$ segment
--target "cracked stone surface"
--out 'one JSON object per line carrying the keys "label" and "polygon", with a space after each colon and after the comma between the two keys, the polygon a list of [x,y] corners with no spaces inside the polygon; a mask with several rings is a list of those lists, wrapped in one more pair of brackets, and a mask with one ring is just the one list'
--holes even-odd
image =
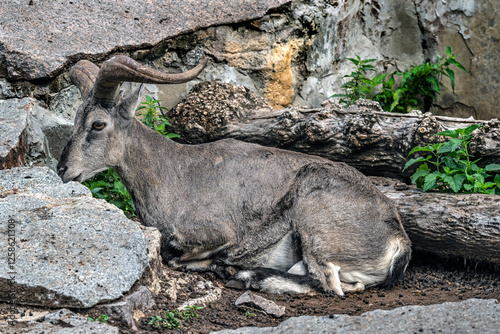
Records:
{"label": "cracked stone surface", "polygon": [[68,62],[72,63],[82,55],[93,55],[98,58],[114,50],[146,47],[154,45],[165,39],[211,26],[245,21],[263,16],[268,11],[289,2],[289,0],[238,0],[226,2],[211,0],[177,0],[165,1],[153,0],[146,2],[129,0],[117,1],[70,1],[10,0],[0,2],[0,60],[4,63],[0,67],[0,77],[5,76],[11,79],[23,78],[30,80],[54,76],[64,68]]}
{"label": "cracked stone surface", "polygon": [[147,245],[145,237],[137,223],[127,219],[121,210],[105,201],[92,198],[90,191],[82,185],[74,182],[63,184],[59,177],[51,170],[45,167],[17,168],[0,171],[0,234],[6,237],[0,239],[0,248],[5,249],[14,248],[9,256],[5,250],[0,263],[0,301],[13,302],[19,305],[29,305],[51,307],[91,307],[99,303],[116,299],[128,291],[141,277],[148,264]]}
{"label": "cracked stone surface", "polygon": [[38,333],[51,334],[83,334],[87,333],[98,334],[117,334],[121,331],[117,328],[109,325],[105,323],[101,323],[97,321],[91,321],[86,318],[76,314],[66,308],[41,316],[37,321],[29,321],[24,324],[24,328],[20,326],[12,327],[4,323],[0,323],[0,332],[4,334]]}

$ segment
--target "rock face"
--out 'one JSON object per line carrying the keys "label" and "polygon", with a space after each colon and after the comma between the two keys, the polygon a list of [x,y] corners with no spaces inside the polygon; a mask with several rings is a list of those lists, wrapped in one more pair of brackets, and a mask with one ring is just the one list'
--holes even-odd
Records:
{"label": "rock face", "polygon": [[6,251],[0,265],[0,300],[19,304],[34,305],[42,305],[46,307],[90,307],[98,303],[119,298],[141,277],[148,264],[146,239],[137,224],[127,219],[120,210],[104,201],[93,199],[88,189],[81,185],[73,182],[63,185],[58,176],[48,168],[18,168],[0,171],[0,234],[4,236],[0,241],[0,247],[12,253],[7,257]]}
{"label": "rock face", "polygon": [[[75,106],[78,105],[79,91],[73,86],[62,91],[54,97],[51,109],[42,106],[37,99],[29,98],[13,98],[6,100],[0,100],[0,169],[4,169],[26,165],[44,164],[55,170],[58,160],[63,148],[73,129],[73,119],[76,112]],[[78,93],[78,99],[75,94]]]}
{"label": "rock face", "polygon": [[500,304],[495,300],[488,300],[470,299],[459,303],[445,303],[437,305],[423,306],[405,306],[388,311],[378,310],[367,312],[359,316],[335,315],[328,317],[303,316],[288,319],[276,327],[259,328],[255,327],[246,327],[233,330],[225,330],[216,332],[212,334],[241,334],[316,333],[358,334],[371,333],[389,334],[396,333],[438,333],[442,332],[453,333],[496,333],[500,325]]}
{"label": "rock face", "polygon": [[33,102],[28,99],[22,99],[19,103],[15,103],[18,101],[12,100],[0,100],[0,169],[5,169],[24,165],[28,149],[26,126],[27,126],[27,111],[31,106]]}
{"label": "rock face", "polygon": [[0,331],[4,334],[40,333],[51,334],[84,334],[88,333],[97,334],[116,334],[120,333],[119,329],[110,325],[96,321],[91,321],[84,317],[78,315],[66,309],[64,309],[50,313],[41,318],[36,321],[31,321],[16,325],[16,327],[10,327],[10,325],[0,325]]}
{"label": "rock face", "polygon": [[144,4],[133,0],[118,1],[88,1],[83,4],[76,2],[49,3],[42,1],[30,1],[13,0],[1,3],[0,10],[3,14],[0,20],[0,58],[3,64],[0,68],[0,75],[13,79],[26,79],[30,80],[51,77],[61,71],[68,61],[73,61],[75,56],[85,54],[99,58],[115,49],[138,49],[155,45],[167,38],[215,25],[234,23],[261,17],[269,10],[288,2],[288,0],[241,0],[224,3],[204,0],[176,0],[167,2],[155,0]]}
{"label": "rock face", "polygon": [[[297,0],[280,10],[244,25],[224,25],[210,28],[166,41],[166,51],[148,55],[157,66],[168,69],[182,67],[192,64],[192,59],[189,55],[194,45],[200,45],[214,60],[200,77],[203,80],[220,80],[224,82],[240,84],[263,96],[274,109],[286,108],[292,104],[316,107],[333,94],[340,93],[344,75],[350,74],[353,65],[346,58],[358,55],[365,59],[374,58],[378,60],[375,64],[379,72],[403,71],[426,61],[435,61],[437,56],[445,56],[446,47],[450,46],[460,61],[470,72],[464,72],[455,68],[456,85],[454,94],[446,78],[442,96],[436,100],[430,111],[436,114],[485,120],[497,117],[496,102],[500,96],[497,87],[496,73],[500,70],[499,65],[500,50],[494,42],[500,34],[498,20],[500,3],[492,0],[484,1],[458,1],[437,3],[431,0],[404,0],[395,2],[387,0],[353,1],[344,2],[315,0],[305,2]],[[158,87],[159,97],[164,100],[175,99],[178,94],[171,94],[171,88]]]}
{"label": "rock face", "polygon": [[[486,119],[497,117],[496,104],[500,94],[496,88],[500,52],[495,42],[499,34],[498,16],[500,3],[494,0],[437,2],[430,0],[378,0],[342,2],[321,0],[302,1],[296,0],[241,0],[222,5],[212,1],[171,1],[167,4],[156,0],[146,6],[127,0],[119,3],[91,1],[84,4],[48,4],[38,1],[27,3],[18,0],[1,3],[0,9],[4,14],[0,19],[0,58],[2,62],[0,69],[0,82],[0,98],[33,96],[33,92],[46,101],[50,101],[55,93],[68,86],[67,75],[56,77],[81,57],[100,62],[112,52],[129,53],[135,58],[167,70],[184,70],[194,64],[193,49],[200,46],[213,61],[200,78],[241,84],[262,96],[275,108],[284,108],[294,104],[317,107],[332,94],[339,93],[344,75],[351,73],[352,65],[346,58],[357,54],[364,58],[375,58],[378,71],[407,70],[412,66],[445,54],[448,45],[470,72],[456,71],[456,86],[454,94],[447,87],[431,109],[435,114]],[[192,83],[171,86],[155,86],[150,89],[170,107],[184,97]],[[55,78],[50,84],[34,85],[24,80]]]}

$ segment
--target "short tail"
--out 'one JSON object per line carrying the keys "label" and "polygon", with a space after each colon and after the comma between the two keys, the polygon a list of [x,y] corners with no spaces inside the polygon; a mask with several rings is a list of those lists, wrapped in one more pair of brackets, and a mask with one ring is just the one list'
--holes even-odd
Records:
{"label": "short tail", "polygon": [[386,278],[383,282],[378,285],[382,287],[387,288],[392,286],[399,281],[402,277],[411,259],[411,244],[409,239],[398,239],[397,246],[391,261],[388,274]]}

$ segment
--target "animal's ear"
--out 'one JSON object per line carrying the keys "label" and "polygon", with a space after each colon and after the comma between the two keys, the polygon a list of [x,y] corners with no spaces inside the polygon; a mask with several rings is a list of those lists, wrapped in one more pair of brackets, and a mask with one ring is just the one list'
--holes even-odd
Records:
{"label": "animal's ear", "polygon": [[121,117],[127,120],[131,120],[135,115],[136,109],[139,103],[139,100],[142,95],[144,85],[140,83],[139,87],[134,89],[133,85],[127,82],[122,85],[122,89],[120,93],[121,97],[120,102],[117,107],[119,111]]}

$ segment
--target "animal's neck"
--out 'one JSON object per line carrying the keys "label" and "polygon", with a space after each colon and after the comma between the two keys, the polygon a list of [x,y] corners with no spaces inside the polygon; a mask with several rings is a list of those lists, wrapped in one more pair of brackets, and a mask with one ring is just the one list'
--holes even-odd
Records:
{"label": "animal's neck", "polygon": [[122,159],[119,164],[115,169],[132,197],[140,218],[143,213],[151,196],[161,191],[161,183],[169,170],[171,171],[173,160],[169,156],[175,154],[174,152],[178,150],[180,145],[164,137],[150,129],[134,118],[131,127],[129,128],[127,142]]}

